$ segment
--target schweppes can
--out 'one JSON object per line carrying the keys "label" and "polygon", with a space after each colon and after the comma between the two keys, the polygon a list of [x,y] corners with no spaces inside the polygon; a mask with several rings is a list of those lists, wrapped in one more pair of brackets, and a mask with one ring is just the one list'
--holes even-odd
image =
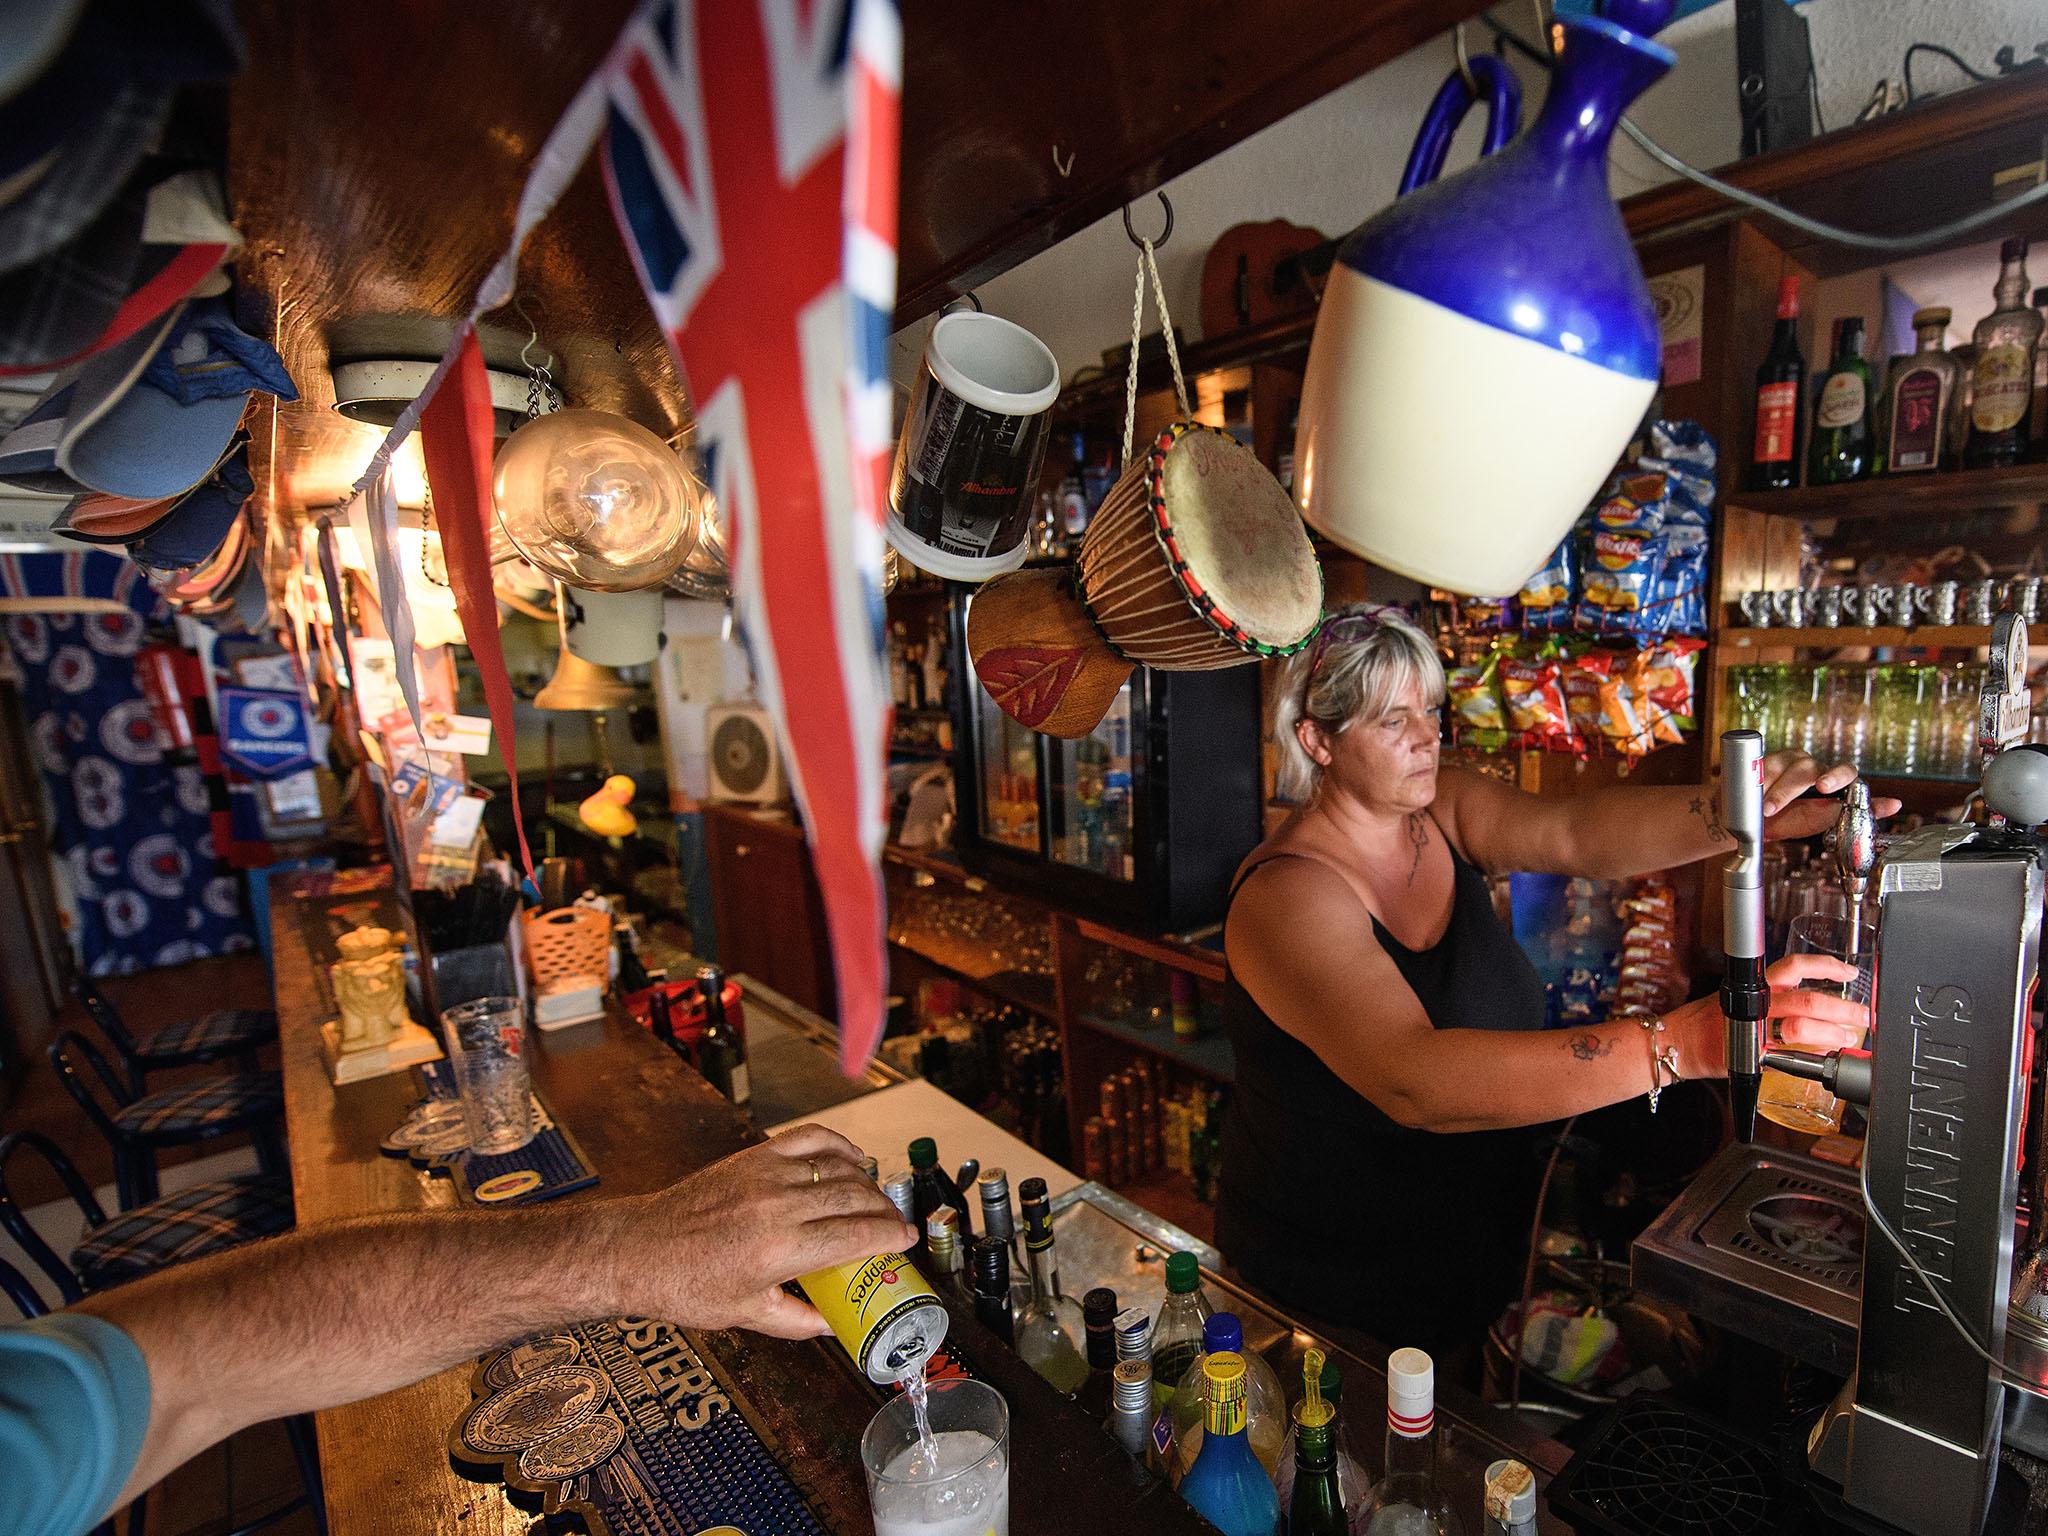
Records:
{"label": "schweppes can", "polygon": [[918,1372],[943,1339],[949,1323],[948,1311],[930,1286],[903,1254],[889,1253],[800,1276],[798,1286],[826,1320],[856,1365],[873,1381],[888,1385]]}

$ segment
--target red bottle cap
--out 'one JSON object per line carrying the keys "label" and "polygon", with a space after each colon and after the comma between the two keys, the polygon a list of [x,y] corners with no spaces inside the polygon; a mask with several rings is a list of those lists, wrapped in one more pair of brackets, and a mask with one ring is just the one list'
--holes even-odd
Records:
{"label": "red bottle cap", "polygon": [[1798,316],[1799,279],[1794,276],[1787,276],[1780,279],[1776,314],[1778,319],[1792,319]]}

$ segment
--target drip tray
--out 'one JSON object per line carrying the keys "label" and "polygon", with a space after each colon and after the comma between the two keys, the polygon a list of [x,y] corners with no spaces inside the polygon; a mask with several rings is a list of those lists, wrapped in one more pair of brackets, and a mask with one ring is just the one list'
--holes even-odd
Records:
{"label": "drip tray", "polygon": [[1864,1213],[1854,1174],[1795,1153],[1739,1143],[1728,1146],[1634,1243],[1631,1279],[1637,1288],[1662,1296],[1699,1317],[1829,1371],[1846,1376],[1854,1366],[1864,1240]]}

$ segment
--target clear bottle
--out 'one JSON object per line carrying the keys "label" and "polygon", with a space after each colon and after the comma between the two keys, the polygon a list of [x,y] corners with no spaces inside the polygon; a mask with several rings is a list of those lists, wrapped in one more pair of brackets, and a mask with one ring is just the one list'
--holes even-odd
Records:
{"label": "clear bottle", "polygon": [[1200,1286],[1198,1255],[1184,1250],[1169,1256],[1165,1268],[1168,1294],[1157,1315],[1151,1335],[1155,1398],[1162,1409],[1170,1404],[1181,1381],[1203,1350],[1203,1327],[1213,1310]]}
{"label": "clear bottle", "polygon": [[1533,1474],[1526,1465],[1514,1460],[1499,1460],[1490,1464],[1486,1470],[1483,1487],[1483,1536],[1537,1536],[1537,1491]]}
{"label": "clear bottle", "polygon": [[1916,351],[1896,365],[1887,387],[1882,427],[1884,471],[1889,474],[1924,472],[1949,467],[1946,428],[1958,371],[1956,362],[1943,347],[1952,312],[1944,307],[1932,307],[1915,312]]}
{"label": "clear bottle", "polygon": [[[1318,1379],[1319,1395],[1331,1413],[1330,1431],[1336,1460],[1335,1474],[1341,1500],[1350,1520],[1360,1520],[1373,1483],[1350,1450],[1347,1421],[1342,1412],[1342,1373],[1337,1361],[1324,1357]],[[1276,1464],[1275,1480],[1283,1508],[1288,1507],[1295,1474],[1298,1434],[1291,1421]],[[1303,1380],[1306,1387],[1306,1361]]]}
{"label": "clear bottle", "polygon": [[1246,1365],[1244,1357],[1228,1351],[1208,1355],[1202,1369],[1206,1420],[1202,1451],[1178,1488],[1186,1502],[1227,1536],[1276,1536],[1279,1525],[1279,1503],[1271,1478],[1252,1451],[1246,1429]]}
{"label": "clear bottle", "polygon": [[1015,1321],[1015,1339],[1018,1355],[1061,1393],[1076,1393],[1088,1379],[1088,1365],[1082,1351],[1086,1328],[1081,1308],[1060,1290],[1047,1187],[1043,1179],[1032,1178],[1020,1185],[1032,1298]]}
{"label": "clear bottle", "polygon": [[1364,1516],[1366,1536],[1462,1536],[1462,1527],[1441,1488],[1437,1473],[1437,1442],[1434,1430],[1433,1360],[1425,1351],[1404,1347],[1391,1353],[1387,1365],[1388,1393],[1388,1424],[1385,1452],[1385,1473],[1371,1493]]}
{"label": "clear bottle", "polygon": [[1292,1411],[1292,1433],[1295,1439],[1290,1486],[1281,1504],[1286,1513],[1286,1536],[1348,1536],[1346,1508],[1339,1485],[1335,1409],[1321,1397],[1321,1376],[1325,1357],[1321,1349],[1309,1348],[1304,1361],[1304,1395]]}
{"label": "clear bottle", "polygon": [[1968,467],[1994,467],[2017,463],[2028,455],[2036,351],[2044,325],[2042,314],[2028,303],[2030,289],[2025,266],[2028,244],[2024,237],[2012,237],[2001,245],[2001,269],[1994,291],[1996,308],[1974,328],[1976,352],[1969,436],[1963,459]]}
{"label": "clear bottle", "polygon": [[1171,1422],[1172,1476],[1176,1482],[1185,1476],[1199,1456],[1206,1413],[1203,1366],[1209,1356],[1219,1353],[1241,1354],[1246,1366],[1247,1435],[1252,1448],[1270,1477],[1276,1475],[1289,1421],[1284,1391],[1276,1373],[1259,1355],[1244,1348],[1241,1320],[1233,1313],[1220,1311],[1211,1315],[1204,1323],[1204,1350],[1184,1375],[1167,1410]]}

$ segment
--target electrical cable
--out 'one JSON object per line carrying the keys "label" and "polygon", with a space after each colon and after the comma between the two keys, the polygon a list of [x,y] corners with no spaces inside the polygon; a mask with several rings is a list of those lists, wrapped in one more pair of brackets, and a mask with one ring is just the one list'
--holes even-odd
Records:
{"label": "electrical cable", "polygon": [[1945,59],[1978,83],[1988,82],[1993,77],[1977,70],[1955,51],[1940,44],[1925,42],[1915,42],[1908,45],[1903,56],[1902,69],[1907,105],[1911,106],[1918,98],[1914,88],[1912,72],[1912,61],[1915,53],[1926,52]]}
{"label": "electrical cable", "polygon": [[1557,1134],[1545,1168],[1537,1195],[1531,1226],[1515,1338],[1509,1342],[1512,1353],[1510,1412],[1519,1411],[1524,1350],[1545,1206],[1553,1177],[1567,1139],[1575,1126],[1578,1115],[1573,1114]]}

